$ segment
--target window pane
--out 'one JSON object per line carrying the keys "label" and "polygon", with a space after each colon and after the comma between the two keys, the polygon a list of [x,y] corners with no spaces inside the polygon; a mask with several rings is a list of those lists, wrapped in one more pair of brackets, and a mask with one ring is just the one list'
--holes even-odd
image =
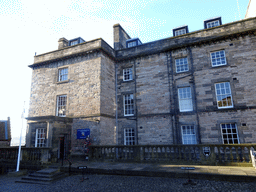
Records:
{"label": "window pane", "polygon": [[222,51],[219,51],[211,53],[211,58],[212,66],[215,66],[226,65],[226,61],[225,54],[224,50],[220,50]]}
{"label": "window pane", "polygon": [[235,123],[229,123],[225,124],[221,124],[221,126],[220,124],[221,130],[223,141],[224,144],[238,144],[239,142],[237,131],[237,128]]}
{"label": "window pane", "polygon": [[230,84],[229,82],[225,82],[223,83],[219,83],[215,84],[216,94],[217,101],[218,107],[218,108],[225,107],[233,107],[232,98],[231,93]]}
{"label": "window pane", "polygon": [[125,116],[130,115],[134,115],[134,109],[133,98],[133,94],[129,94],[131,95],[124,95],[124,114]]}
{"label": "window pane", "polygon": [[187,58],[179,58],[181,59],[177,59],[175,60],[176,66],[176,70],[177,74],[179,72],[184,72],[189,70]]}

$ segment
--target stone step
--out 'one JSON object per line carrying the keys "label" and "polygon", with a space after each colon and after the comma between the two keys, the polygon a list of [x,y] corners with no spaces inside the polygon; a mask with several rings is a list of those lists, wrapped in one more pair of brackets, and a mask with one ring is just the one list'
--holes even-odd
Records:
{"label": "stone step", "polygon": [[57,172],[53,174],[45,174],[34,172],[36,173],[31,173],[27,176],[34,177],[48,178],[52,178],[58,176],[60,174],[62,174],[62,172]]}
{"label": "stone step", "polygon": [[14,181],[17,183],[22,183],[39,184],[49,184],[49,183],[58,179],[60,179],[67,176],[67,174],[61,172],[57,169],[51,169],[47,168],[49,169],[45,169],[35,172],[36,173],[31,173],[28,175],[24,177],[23,176],[20,180]]}

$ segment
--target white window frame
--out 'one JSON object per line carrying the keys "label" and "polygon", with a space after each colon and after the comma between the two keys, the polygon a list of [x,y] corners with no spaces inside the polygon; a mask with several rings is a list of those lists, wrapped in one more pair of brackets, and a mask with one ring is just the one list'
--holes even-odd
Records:
{"label": "white window frame", "polygon": [[123,96],[124,113],[124,116],[133,116],[134,114],[134,99],[133,94],[127,94]]}
{"label": "white window frame", "polygon": [[176,73],[180,73],[184,72],[189,71],[189,67],[187,57],[182,58],[176,59],[175,58]]}
{"label": "white window frame", "polygon": [[180,112],[184,112],[193,111],[193,105],[192,98],[191,87],[182,87],[184,88],[179,88],[178,90],[179,106]]}
{"label": "white window frame", "polygon": [[78,40],[74,40],[70,42],[70,46],[72,46],[78,44]]}
{"label": "white window frame", "polygon": [[45,147],[45,141],[46,133],[46,129],[44,128],[37,128],[36,131],[35,146],[36,147]]}
{"label": "white window frame", "polygon": [[207,28],[210,28],[215,27],[220,25],[220,24],[219,20],[215,20],[213,21],[207,22],[206,24]]}
{"label": "white window frame", "polygon": [[186,34],[186,29],[183,28],[183,29],[176,30],[175,32],[175,36],[177,36],[181,35]]}
{"label": "white window frame", "polygon": [[211,53],[210,55],[211,59],[212,67],[223,66],[223,65],[227,65],[225,53],[225,50],[219,50],[221,51],[216,51]]}
{"label": "white window frame", "polygon": [[59,82],[63,81],[67,81],[68,79],[68,67],[64,67],[66,68],[59,68],[58,71],[58,80]]}
{"label": "white window frame", "polygon": [[[216,97],[217,105],[218,109],[227,108],[233,108],[232,92],[231,91],[230,82],[222,82],[220,83],[215,83],[215,87]],[[230,105],[228,105],[224,106],[224,102],[225,102]],[[230,101],[229,102],[228,97],[230,97]],[[223,100],[224,99],[226,100]]]}
{"label": "white window frame", "polygon": [[197,144],[196,136],[195,127],[192,125],[183,125],[181,126],[182,138],[182,143],[186,145],[187,144]]}
{"label": "white window frame", "polygon": [[133,68],[131,67],[132,68],[127,68],[123,69],[123,81],[129,81],[133,80]]}
{"label": "white window frame", "polygon": [[[239,137],[237,129],[237,127],[236,123],[222,123],[224,124],[220,124],[220,126],[222,137],[223,144],[240,144]],[[237,143],[236,141],[237,139]]]}
{"label": "white window frame", "polygon": [[127,44],[128,48],[137,46],[137,44],[136,40],[134,41],[128,42]]}
{"label": "white window frame", "polygon": [[56,116],[62,117],[66,117],[67,101],[67,95],[59,95],[58,97],[57,95],[57,99],[56,112]]}
{"label": "white window frame", "polygon": [[124,131],[124,145],[135,145],[135,130],[132,128],[125,128]]}

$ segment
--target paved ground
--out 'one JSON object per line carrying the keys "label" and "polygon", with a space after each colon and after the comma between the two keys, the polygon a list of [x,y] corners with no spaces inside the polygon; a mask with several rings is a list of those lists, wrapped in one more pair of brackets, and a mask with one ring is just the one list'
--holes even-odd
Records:
{"label": "paved ground", "polygon": [[[214,191],[243,191],[256,192],[256,169],[252,167],[209,166],[187,165],[152,164],[130,163],[98,162],[76,161],[72,161],[72,165],[71,169],[73,174],[80,174],[80,175],[72,175],[61,180],[56,181],[48,185],[42,185],[19,183],[15,183],[15,179],[20,181],[21,177],[16,177],[4,175],[0,175],[0,192],[21,191],[49,192],[66,191],[82,191],[127,192],[154,192],[185,191],[205,191],[209,192]],[[87,166],[90,173],[86,176],[90,179],[81,182],[82,175],[78,171],[77,166]],[[68,162],[64,162],[63,170],[68,171]],[[185,170],[181,167],[192,167],[194,170]],[[185,185],[190,177],[192,183]],[[61,163],[52,166],[59,167]]]}
{"label": "paved ground", "polygon": [[191,180],[195,185],[187,184],[189,185],[184,185],[188,180],[184,178],[173,178],[132,176],[100,175],[87,175],[88,180],[81,181],[82,175],[75,175],[67,177],[61,180],[56,181],[48,185],[25,184],[23,183],[15,183],[15,180],[20,179],[20,177],[9,177],[5,175],[0,175],[0,192],[11,192],[13,191],[18,192],[22,191],[31,192],[47,192],[80,191],[90,191],[105,192],[158,192],[181,191],[189,192],[194,191],[206,192],[217,191],[222,191],[229,192],[227,191],[237,192],[241,191],[246,192],[252,192],[256,191],[256,182],[236,182],[205,180]]}
{"label": "paved ground", "polygon": [[[174,178],[187,178],[189,172],[190,177],[194,179],[224,180],[225,181],[256,181],[256,169],[253,167],[224,166],[211,166],[189,165],[177,165],[163,164],[129,163],[122,163],[100,162],[75,161],[72,164],[72,171],[76,171],[78,166],[82,166],[87,165],[89,173],[100,174],[122,175],[131,176],[154,176]],[[66,161],[64,165],[66,171],[68,171],[68,165]],[[185,167],[190,167],[195,168],[192,170],[184,170]]]}

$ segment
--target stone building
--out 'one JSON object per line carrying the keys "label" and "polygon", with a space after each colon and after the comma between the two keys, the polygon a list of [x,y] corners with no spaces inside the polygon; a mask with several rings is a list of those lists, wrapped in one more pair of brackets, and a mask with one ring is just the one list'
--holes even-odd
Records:
{"label": "stone building", "polygon": [[90,130],[90,135],[93,143],[102,145],[113,144],[129,145],[138,144],[209,144],[256,143],[256,96],[256,18],[250,18],[222,25],[221,17],[208,19],[204,21],[204,29],[189,33],[189,26],[183,26],[173,29],[173,37],[143,44],[138,38],[131,38],[119,24],[113,25],[114,35],[114,49],[102,39],[85,41],[81,38],[69,40],[62,38],[58,41],[58,50],[35,56],[34,63],[28,66],[32,69],[32,80],[26,146],[45,147],[51,147],[58,152],[59,157],[71,150],[72,154],[81,154],[84,140],[78,138],[79,130]]}
{"label": "stone building", "polygon": [[7,147],[11,145],[11,130],[10,121],[10,117],[8,117],[7,120],[0,120],[0,147]]}

